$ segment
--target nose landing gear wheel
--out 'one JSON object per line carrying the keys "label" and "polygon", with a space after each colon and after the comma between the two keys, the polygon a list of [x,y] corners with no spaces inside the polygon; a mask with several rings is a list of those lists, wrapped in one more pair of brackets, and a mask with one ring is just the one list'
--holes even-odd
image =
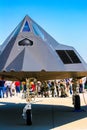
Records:
{"label": "nose landing gear wheel", "polygon": [[28,109],[26,112],[26,121],[27,125],[32,125],[32,115],[31,110]]}

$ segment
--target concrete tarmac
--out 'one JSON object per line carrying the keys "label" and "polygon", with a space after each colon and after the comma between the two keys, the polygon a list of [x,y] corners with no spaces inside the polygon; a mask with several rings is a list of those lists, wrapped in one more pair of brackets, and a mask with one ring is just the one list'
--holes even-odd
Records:
{"label": "concrete tarmac", "polygon": [[0,130],[87,130],[87,105],[84,103],[82,95],[81,96],[81,104],[82,102],[81,108],[85,111],[79,112],[73,112],[74,109],[72,103],[72,99],[71,97],[63,98],[37,98],[33,104],[32,105],[32,110],[33,120],[32,118],[33,123],[32,126],[27,126],[25,121],[22,117],[22,111],[26,103],[25,99],[22,99],[18,97],[16,97],[0,99]]}

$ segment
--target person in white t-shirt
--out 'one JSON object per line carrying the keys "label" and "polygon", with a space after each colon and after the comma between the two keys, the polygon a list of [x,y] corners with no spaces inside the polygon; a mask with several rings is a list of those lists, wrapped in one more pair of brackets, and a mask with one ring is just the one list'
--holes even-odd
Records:
{"label": "person in white t-shirt", "polygon": [[6,93],[6,97],[8,97],[9,93],[11,98],[12,96],[11,88],[12,82],[12,81],[5,81]]}

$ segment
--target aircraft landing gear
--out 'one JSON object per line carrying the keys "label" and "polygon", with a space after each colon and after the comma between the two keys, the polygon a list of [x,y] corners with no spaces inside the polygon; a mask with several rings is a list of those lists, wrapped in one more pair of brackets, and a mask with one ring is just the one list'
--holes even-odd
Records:
{"label": "aircraft landing gear", "polygon": [[23,112],[23,114],[22,115],[25,120],[26,120],[26,124],[28,125],[32,125],[32,116],[31,105],[32,99],[35,99],[35,94],[36,93],[32,92],[31,82],[33,81],[35,84],[37,80],[33,78],[26,78],[26,89],[27,87],[26,92],[26,101],[29,103],[24,107]]}
{"label": "aircraft landing gear", "polygon": [[79,95],[75,95],[74,94],[73,99],[74,111],[80,111],[81,110],[80,103],[80,96]]}
{"label": "aircraft landing gear", "polygon": [[26,124],[28,125],[32,125],[32,117],[31,104],[30,103],[26,105],[23,110],[23,114],[22,115],[25,120],[26,120]]}
{"label": "aircraft landing gear", "polygon": [[82,111],[80,105],[80,98],[78,88],[78,80],[74,78],[72,84],[73,82],[72,86],[73,92],[72,100],[73,98],[74,111],[77,112]]}
{"label": "aircraft landing gear", "polygon": [[28,109],[26,112],[26,124],[28,125],[32,125],[32,117],[31,110]]}

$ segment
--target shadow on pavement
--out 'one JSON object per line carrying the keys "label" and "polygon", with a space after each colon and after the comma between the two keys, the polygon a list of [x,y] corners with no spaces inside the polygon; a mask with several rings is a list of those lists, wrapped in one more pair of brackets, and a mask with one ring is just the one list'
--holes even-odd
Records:
{"label": "shadow on pavement", "polygon": [[[32,109],[33,121],[33,125],[31,126],[26,126],[25,120],[23,120],[22,115],[22,111],[25,105],[25,104],[6,103],[4,102],[2,103],[0,103],[0,129],[3,130],[25,130],[23,129],[29,130],[30,127],[30,130],[47,130],[62,126],[63,125],[68,124],[68,123],[76,121],[81,119],[87,117],[87,111],[81,112],[73,112],[73,109],[75,108],[65,106],[53,105],[46,105],[36,104],[32,104]],[[87,109],[87,106],[83,106],[82,109]]]}

